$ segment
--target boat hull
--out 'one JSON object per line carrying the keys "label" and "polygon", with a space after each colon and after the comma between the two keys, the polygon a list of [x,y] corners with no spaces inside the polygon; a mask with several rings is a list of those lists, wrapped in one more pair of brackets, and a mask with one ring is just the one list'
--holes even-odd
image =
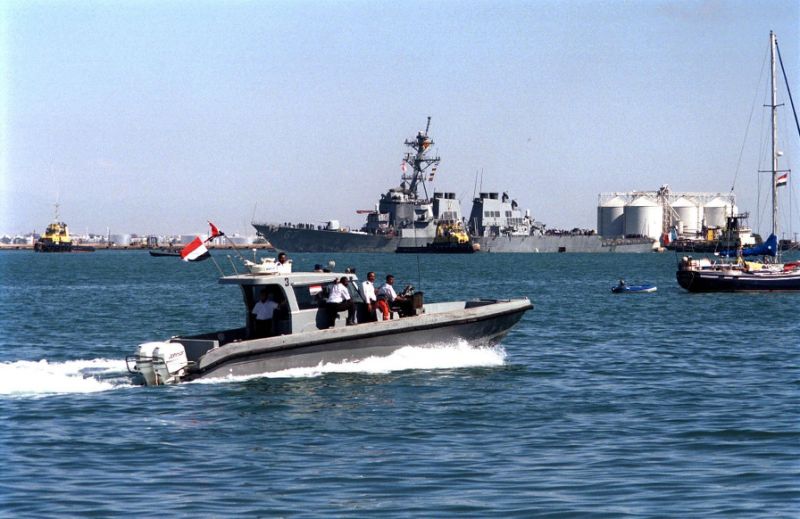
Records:
{"label": "boat hull", "polygon": [[428,346],[446,344],[462,339],[476,346],[490,346],[498,343],[532,306],[528,299],[493,304],[500,306],[495,312],[490,308],[461,311],[463,315],[458,318],[443,316],[420,316],[325,330],[310,334],[308,338],[300,341],[293,340],[291,335],[274,338],[246,341],[233,347],[226,346],[218,349],[201,359],[198,371],[190,375],[187,379],[254,375],[271,373],[288,369],[315,367],[323,363],[333,363],[362,360],[369,357],[387,356],[398,349],[408,346]]}
{"label": "boat hull", "polygon": [[616,286],[611,289],[612,293],[623,294],[648,293],[652,293],[657,291],[657,287],[653,285],[628,285],[624,286]]}
{"label": "boat hull", "polygon": [[[271,243],[276,249],[299,253],[308,252],[318,253],[387,252],[395,252],[398,247],[423,247],[430,242],[423,238],[413,239],[399,237],[292,227],[266,224],[254,224],[255,229]],[[479,245],[481,252],[508,253],[555,253],[559,252],[576,253],[635,253],[652,252],[654,240],[642,238],[630,239],[605,239],[597,235],[566,235],[474,237],[473,241]]]}
{"label": "boat hull", "polygon": [[756,274],[744,272],[707,271],[699,270],[679,270],[676,274],[677,281],[681,287],[691,292],[734,292],[757,291],[795,291],[800,290],[800,272],[784,273],[770,273]]}
{"label": "boat hull", "polygon": [[53,253],[64,253],[87,252],[94,252],[95,248],[91,246],[79,245],[74,245],[70,243],[48,243],[39,241],[34,244],[34,252]]}
{"label": "boat hull", "polygon": [[150,256],[157,257],[178,257],[180,256],[180,252],[174,251],[152,250],[149,251]]}

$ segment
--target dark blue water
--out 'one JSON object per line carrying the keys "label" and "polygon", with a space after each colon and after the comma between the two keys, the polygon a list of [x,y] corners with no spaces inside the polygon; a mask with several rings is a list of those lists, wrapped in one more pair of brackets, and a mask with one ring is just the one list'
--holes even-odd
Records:
{"label": "dark blue water", "polygon": [[[526,294],[536,305],[496,350],[476,350],[457,342],[427,351],[418,349],[370,362],[286,373],[282,376],[154,388],[131,387],[118,373],[138,344],[175,335],[238,326],[244,313],[237,289],[217,285],[213,263],[189,264],[136,252],[53,255],[0,252],[0,513],[12,517],[74,516],[265,517],[410,517],[797,517],[800,506],[800,326],[797,317],[800,293],[688,295],[674,283],[675,255],[473,255],[469,256],[333,255],[339,266],[396,274],[399,286],[410,283],[425,291],[426,301]],[[622,276],[630,283],[651,282],[659,286],[656,294],[612,295],[608,289]],[[332,259],[328,256],[296,255],[295,271]]]}

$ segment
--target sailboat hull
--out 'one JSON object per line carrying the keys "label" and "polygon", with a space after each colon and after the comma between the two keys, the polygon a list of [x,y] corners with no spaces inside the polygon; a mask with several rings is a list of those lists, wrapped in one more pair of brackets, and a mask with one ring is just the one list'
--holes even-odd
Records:
{"label": "sailboat hull", "polygon": [[800,271],[790,272],[749,273],[742,271],[717,271],[679,270],[676,275],[679,286],[691,292],[733,292],[756,291],[795,291],[800,290]]}

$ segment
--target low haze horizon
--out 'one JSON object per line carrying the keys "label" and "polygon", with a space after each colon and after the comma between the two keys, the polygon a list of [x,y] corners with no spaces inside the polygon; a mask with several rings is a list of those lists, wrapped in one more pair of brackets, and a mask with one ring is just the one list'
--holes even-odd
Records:
{"label": "low haze horizon", "polygon": [[[159,3],[155,2],[10,2],[0,5],[0,64],[6,72],[0,94],[0,233],[42,232],[52,219],[54,203],[74,233],[188,234],[206,232],[209,219],[227,233],[255,234],[250,221],[322,223],[333,218],[358,229],[365,218],[355,210],[371,209],[388,187],[399,185],[404,144],[431,120],[430,134],[441,163],[429,190],[455,192],[467,215],[479,177],[482,191],[506,192],[551,229],[595,228],[599,193],[657,189],[667,183],[673,191],[736,192],[739,208],[751,214],[750,224],[765,237],[770,226],[766,183],[758,184],[759,170],[767,168],[769,149],[767,94],[769,31],[775,30],[794,97],[800,96],[800,5],[796,1],[530,2],[252,2]],[[791,169],[800,149],[788,98],[781,97],[780,145],[783,169]],[[781,189],[782,231],[800,232],[796,181]]]}

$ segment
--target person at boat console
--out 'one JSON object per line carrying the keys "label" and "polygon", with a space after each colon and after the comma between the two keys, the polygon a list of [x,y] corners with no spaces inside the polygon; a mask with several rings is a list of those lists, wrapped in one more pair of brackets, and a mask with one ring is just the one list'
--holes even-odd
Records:
{"label": "person at boat console", "polygon": [[253,307],[252,313],[255,317],[254,333],[257,338],[272,336],[273,326],[273,318],[275,311],[279,305],[273,298],[273,296],[266,289],[262,289],[260,293],[260,299]]}
{"label": "person at boat console", "polygon": [[365,304],[366,304],[366,322],[373,322],[377,321],[376,310],[377,297],[375,291],[374,282],[376,278],[376,273],[371,271],[367,273],[367,279],[362,284],[362,292]]}
{"label": "person at boat console", "polygon": [[393,287],[395,277],[390,274],[386,276],[386,282],[378,291],[376,295],[377,299],[376,306],[380,309],[383,316],[383,320],[389,320],[392,316],[392,308],[405,303],[407,299],[405,296],[397,294]]}
{"label": "person at boat console", "polygon": [[338,316],[338,311],[347,310],[347,315],[346,324],[351,325],[355,324],[355,307],[351,296],[349,287],[350,279],[344,276],[332,285],[330,289],[327,301],[327,307],[329,315],[329,326],[333,327]]}

